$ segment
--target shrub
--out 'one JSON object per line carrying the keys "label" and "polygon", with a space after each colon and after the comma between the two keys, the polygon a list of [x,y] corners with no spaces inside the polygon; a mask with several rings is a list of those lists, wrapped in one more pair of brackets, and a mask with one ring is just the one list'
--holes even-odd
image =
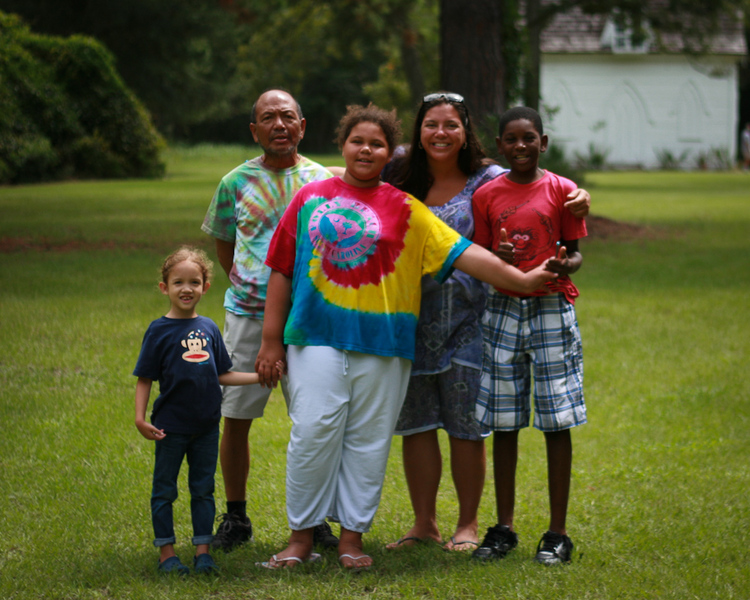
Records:
{"label": "shrub", "polygon": [[49,175],[60,172],[60,163],[58,154],[54,149],[49,139],[40,135],[28,134],[21,136],[15,136],[11,135],[0,138],[0,155],[4,160],[6,178],[17,183],[26,183],[47,180],[53,178]]}
{"label": "shrub", "polygon": [[579,165],[574,165],[568,160],[562,147],[558,145],[550,144],[547,150],[540,158],[540,167],[556,174],[567,178],[575,182],[579,187],[583,187],[585,179],[585,170]]}
{"label": "shrub", "polygon": [[605,170],[608,166],[607,159],[611,151],[610,149],[603,148],[596,146],[593,142],[588,145],[588,154],[583,154],[575,151],[576,167],[583,170],[591,170],[598,171]]}
{"label": "shrub", "polygon": [[0,162],[0,183],[15,183],[75,177],[155,177],[163,175],[165,166],[160,156],[164,143],[142,105],[126,87],[115,70],[112,56],[101,44],[90,38],[75,35],[69,38],[35,35],[17,17],[0,12]]}
{"label": "shrub", "polygon": [[708,170],[725,171],[732,170],[734,166],[733,162],[730,157],[730,151],[726,148],[713,147],[715,148],[705,149],[697,153],[695,160],[695,167],[701,170]]}
{"label": "shrub", "polygon": [[689,150],[685,150],[678,155],[668,149],[654,150],[661,170],[677,170],[681,169],[688,158],[690,153]]}

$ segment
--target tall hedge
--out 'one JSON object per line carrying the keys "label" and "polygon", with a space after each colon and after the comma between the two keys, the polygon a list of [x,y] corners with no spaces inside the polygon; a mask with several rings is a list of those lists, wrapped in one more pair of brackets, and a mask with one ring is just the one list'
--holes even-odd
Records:
{"label": "tall hedge", "polygon": [[165,165],[160,156],[164,143],[143,106],[124,84],[115,69],[113,56],[94,39],[81,36],[63,38],[33,34],[18,17],[0,12],[0,183],[19,183],[74,178],[158,177],[164,174]]}

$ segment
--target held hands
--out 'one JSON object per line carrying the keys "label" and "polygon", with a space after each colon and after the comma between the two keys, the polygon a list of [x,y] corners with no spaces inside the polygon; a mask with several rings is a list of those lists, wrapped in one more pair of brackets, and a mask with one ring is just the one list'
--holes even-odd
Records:
{"label": "held hands", "polygon": [[500,242],[496,250],[492,252],[499,258],[505,262],[512,265],[515,264],[514,245],[508,241],[507,232],[503,227],[500,231]]}
{"label": "held hands", "polygon": [[143,437],[149,440],[159,440],[164,439],[166,435],[163,430],[158,429],[149,423],[143,420],[138,419],[135,423],[136,427]]}
{"label": "held hands", "polygon": [[264,387],[275,388],[282,375],[286,372],[286,357],[283,343],[279,340],[270,342],[263,340],[255,365],[255,370],[259,377],[259,384]]}
{"label": "held hands", "polygon": [[528,283],[527,293],[540,292],[549,293],[549,288],[546,287],[546,283],[557,278],[560,275],[552,269],[549,265],[552,259],[550,259],[543,264],[525,273]]}

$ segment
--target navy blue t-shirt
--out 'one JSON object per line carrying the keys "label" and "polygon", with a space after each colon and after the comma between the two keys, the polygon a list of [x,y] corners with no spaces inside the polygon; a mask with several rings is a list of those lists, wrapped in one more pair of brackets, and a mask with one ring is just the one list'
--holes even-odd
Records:
{"label": "navy blue t-shirt", "polygon": [[175,319],[162,317],[152,322],[145,333],[140,354],[133,375],[158,381],[160,392],[154,403],[151,418],[152,425],[168,433],[197,434],[207,432],[220,421],[222,393],[217,376],[231,370],[232,364],[219,330],[215,323],[209,318],[198,316],[192,319]]}

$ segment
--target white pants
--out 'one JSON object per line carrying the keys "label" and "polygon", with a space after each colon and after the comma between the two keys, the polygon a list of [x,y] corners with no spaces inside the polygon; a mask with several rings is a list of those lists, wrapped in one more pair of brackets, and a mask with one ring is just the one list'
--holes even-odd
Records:
{"label": "white pants", "polygon": [[323,523],[327,517],[340,522],[346,529],[362,533],[369,530],[380,500],[392,436],[405,395],[411,369],[411,361],[398,357],[384,357],[317,346],[290,346],[287,351],[290,401],[289,408],[292,426],[287,453],[286,497],[289,526],[293,530],[307,529]]}

